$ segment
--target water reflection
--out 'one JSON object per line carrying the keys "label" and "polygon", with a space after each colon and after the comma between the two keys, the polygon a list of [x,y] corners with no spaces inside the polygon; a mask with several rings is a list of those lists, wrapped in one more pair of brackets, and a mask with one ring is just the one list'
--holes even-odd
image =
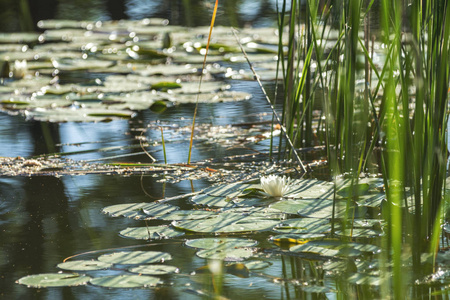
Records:
{"label": "water reflection", "polygon": [[[209,25],[214,2],[199,0],[72,0],[1,0],[0,5],[0,31],[12,32],[17,31],[31,31],[36,29],[35,24],[40,20],[51,19],[98,20],[140,19],[144,18],[157,17],[169,19],[170,23],[174,25],[191,26]],[[216,24],[221,25],[239,27],[250,25],[258,27],[263,26],[274,26],[276,22],[276,3],[281,0],[265,0],[261,1],[243,0],[219,1],[219,10],[217,16]]]}

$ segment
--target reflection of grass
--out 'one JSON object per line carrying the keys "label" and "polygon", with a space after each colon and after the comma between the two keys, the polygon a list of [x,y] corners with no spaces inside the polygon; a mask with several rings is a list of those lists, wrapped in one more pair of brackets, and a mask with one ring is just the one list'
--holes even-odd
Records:
{"label": "reflection of grass", "polygon": [[[368,172],[383,174],[387,197],[387,202],[383,209],[383,216],[386,220],[386,235],[383,239],[384,253],[383,260],[392,264],[392,269],[385,268],[380,276],[393,278],[382,282],[381,297],[413,297],[414,293],[430,293],[426,290],[409,291],[404,287],[432,272],[432,265],[422,263],[419,258],[423,252],[435,253],[438,248],[441,222],[441,205],[445,184],[447,153],[445,135],[449,79],[450,21],[450,1],[423,2],[414,0],[410,6],[404,1],[381,1],[379,14],[381,18],[381,41],[386,49],[387,59],[377,67],[372,60],[373,52],[368,41],[372,39],[367,26],[364,32],[366,38],[361,38],[362,24],[368,20],[373,1],[367,6],[360,1],[348,0],[334,2],[332,7],[319,8],[319,1],[311,1],[301,7],[301,1],[291,1],[291,12],[286,12],[286,1],[280,6],[279,31],[288,36],[288,51],[286,57],[280,47],[279,55],[285,93],[283,107],[283,121],[292,140],[299,147],[325,142],[331,174],[334,178],[344,173],[357,185],[360,174]],[[312,110],[315,106],[314,99],[321,99],[322,115],[317,132],[313,131]],[[336,45],[325,53],[324,40],[330,32],[330,23],[338,29]],[[400,267],[406,263],[413,265],[414,275],[405,278]],[[364,56],[364,68],[358,67],[357,56]],[[377,86],[371,90],[369,82],[370,74]],[[365,83],[362,89],[357,86],[359,78],[364,78]],[[348,189],[348,193],[357,193],[354,189]],[[353,219],[350,210],[347,219]],[[344,231],[346,222],[342,224]]]}

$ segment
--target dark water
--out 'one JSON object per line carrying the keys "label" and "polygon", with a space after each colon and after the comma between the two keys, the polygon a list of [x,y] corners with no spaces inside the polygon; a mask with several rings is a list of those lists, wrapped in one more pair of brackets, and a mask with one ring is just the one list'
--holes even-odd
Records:
{"label": "dark water", "polygon": [[[197,26],[209,24],[215,1],[191,0],[91,0],[78,1],[74,0],[0,0],[0,31],[29,31],[33,29],[38,21],[44,19],[98,20],[140,19],[152,17],[167,18],[172,25]],[[219,1],[219,8],[216,21],[218,25],[241,27],[246,25],[259,26],[273,25],[276,20],[276,0],[262,0],[258,1],[246,0]]]}

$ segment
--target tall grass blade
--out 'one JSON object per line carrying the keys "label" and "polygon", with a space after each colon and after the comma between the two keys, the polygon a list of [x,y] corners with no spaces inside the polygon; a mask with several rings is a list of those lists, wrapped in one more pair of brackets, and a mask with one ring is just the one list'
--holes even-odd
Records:
{"label": "tall grass blade", "polygon": [[203,75],[204,70],[205,72],[206,60],[208,53],[212,31],[214,26],[218,5],[218,0],[216,0],[215,4],[211,21],[207,44],[202,67],[202,72],[200,76],[199,85],[194,112],[193,121],[191,129],[191,133],[189,149],[188,159],[187,163],[190,164],[193,142],[194,133],[196,117],[197,113],[198,105],[199,94],[200,94]]}

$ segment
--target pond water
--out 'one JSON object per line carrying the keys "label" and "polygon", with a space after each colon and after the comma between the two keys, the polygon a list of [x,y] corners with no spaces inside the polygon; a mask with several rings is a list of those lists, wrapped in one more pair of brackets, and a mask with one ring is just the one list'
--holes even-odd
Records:
{"label": "pond water", "polygon": [[[0,241],[0,295],[6,299],[97,299],[101,298],[116,299],[196,299],[200,297],[195,291],[204,287],[210,291],[210,278],[203,278],[204,282],[192,281],[189,274],[206,264],[206,260],[196,256],[194,249],[183,246],[184,238],[153,241],[148,243],[120,237],[118,232],[130,226],[138,226],[138,221],[122,218],[112,218],[102,213],[102,209],[108,205],[139,202],[150,202],[156,199],[181,195],[202,189],[212,184],[206,180],[184,181],[176,183],[160,183],[161,176],[140,175],[122,176],[92,174],[81,176],[21,176],[0,178]],[[180,128],[191,125],[194,109],[194,104],[183,104],[168,108],[164,113],[156,114],[149,110],[142,111],[130,120],[116,120],[106,123],[89,123],[69,122],[60,124],[26,120],[20,115],[0,114],[0,157],[31,157],[60,152],[76,152],[61,157],[96,162],[151,162],[134,137],[139,135],[146,126],[159,121],[163,126]],[[91,259],[111,249],[123,249],[142,244],[137,250],[163,251],[171,254],[174,259],[168,263],[179,268],[182,275],[168,275],[164,278],[168,285],[150,289],[109,289],[91,286],[34,289],[14,282],[27,275],[58,272],[57,265],[70,256],[82,254],[81,259]],[[253,96],[251,101],[205,104],[200,104],[196,122],[215,126],[223,126],[231,124],[261,122],[271,120],[271,112],[257,84],[251,81],[233,83],[232,89],[244,90]],[[247,299],[263,298],[274,299],[294,297],[293,287],[285,288],[273,279],[287,274],[281,256],[269,260],[271,265],[264,275],[244,279],[227,273],[223,283],[224,295],[232,299],[241,298],[244,294]],[[267,152],[269,145],[267,140],[257,144],[233,147],[218,143],[212,142],[197,142],[194,147],[192,161],[251,153],[255,151]],[[101,1],[83,2],[92,8],[85,14],[82,6],[76,9],[68,2],[60,1],[54,10],[57,18],[77,19],[80,14],[87,19],[99,19],[104,20],[117,15],[117,11],[107,12]],[[161,3],[176,3],[176,1],[121,1],[127,18],[138,19],[149,16],[149,12],[162,7],[155,15],[159,17],[167,17],[166,12],[176,15],[181,11],[172,11]],[[166,141],[167,163],[180,163],[188,161],[188,130],[172,140],[169,135]],[[268,25],[257,13],[258,9],[252,1],[242,1],[239,10],[242,17],[241,24],[253,18],[257,20],[256,25]],[[33,1],[30,5],[34,19],[51,18],[42,9],[54,3],[50,1]],[[145,135],[149,141],[162,141],[159,128],[146,130]],[[159,163],[165,161],[160,143],[151,153]],[[250,236],[260,241],[262,248],[267,242],[268,234]],[[205,14],[201,24],[197,19],[183,21],[202,25],[208,22],[209,17]],[[121,272],[116,270],[104,270],[97,275],[111,275]],[[190,208],[185,199],[173,204]],[[155,221],[150,225],[168,222]],[[210,11],[209,7],[201,6],[206,11]],[[223,11],[219,18],[225,18]]]}

